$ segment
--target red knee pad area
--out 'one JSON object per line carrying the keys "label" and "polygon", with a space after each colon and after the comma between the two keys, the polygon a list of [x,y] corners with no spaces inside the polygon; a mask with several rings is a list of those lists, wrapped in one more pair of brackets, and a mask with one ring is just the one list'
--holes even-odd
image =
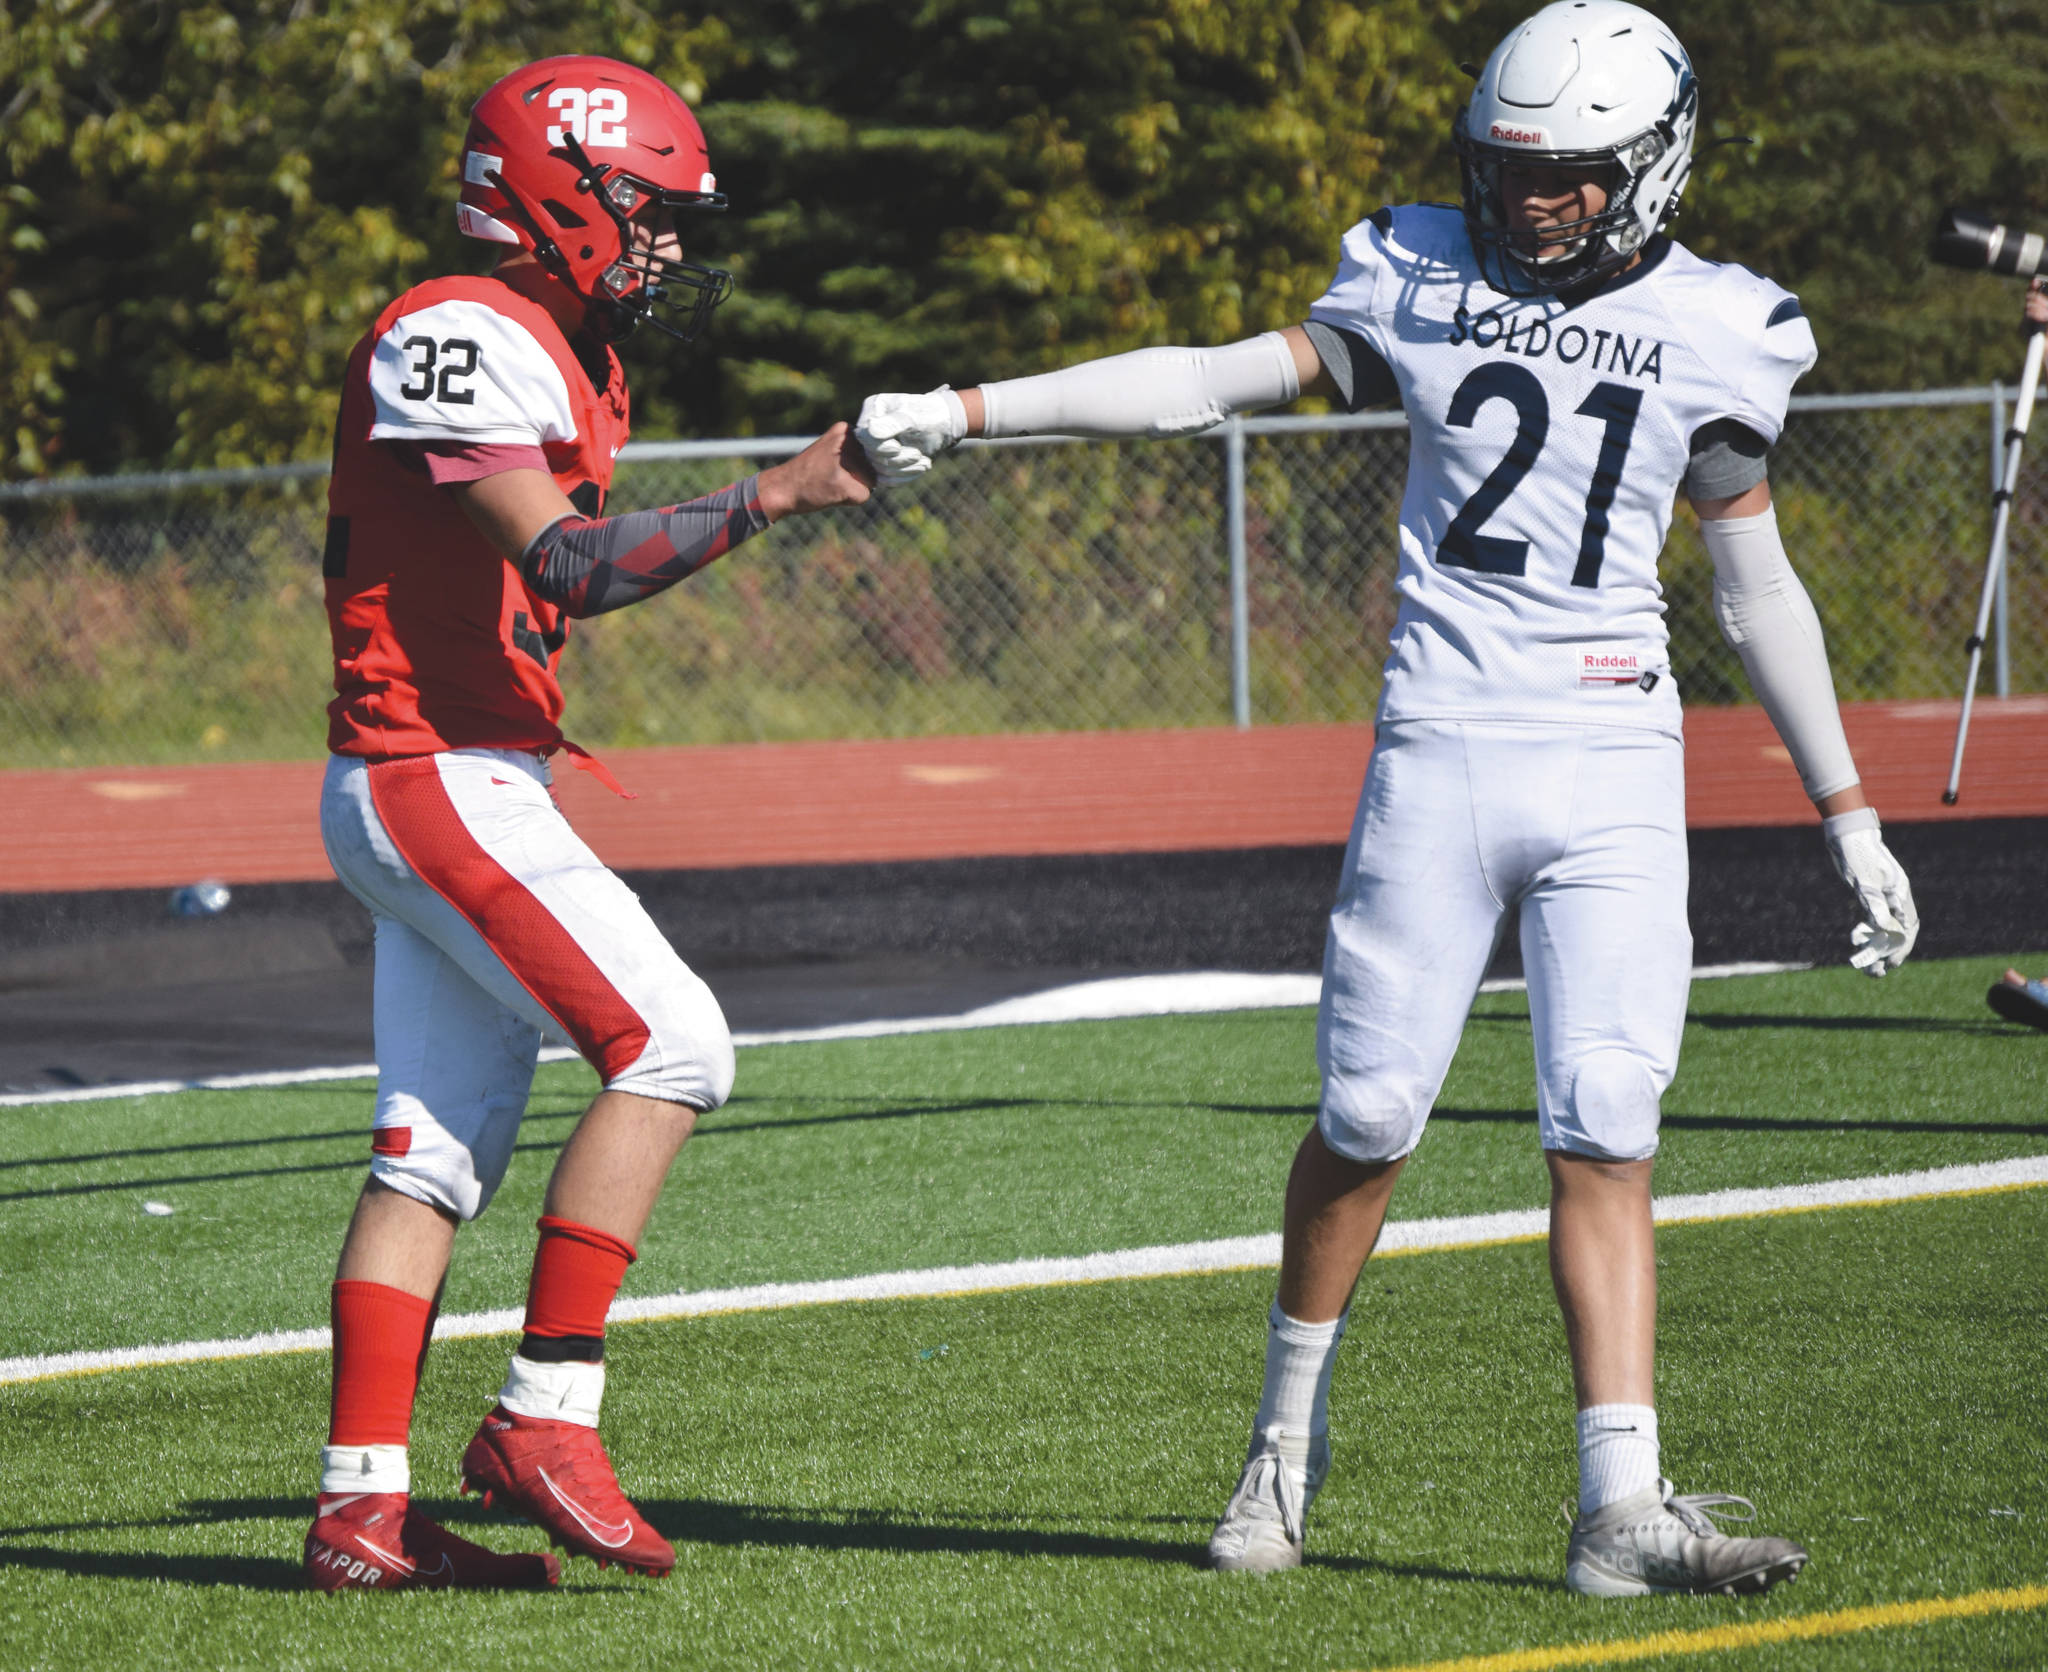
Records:
{"label": "red knee pad area", "polygon": [[435,1309],[431,1301],[385,1285],[343,1279],[332,1285],[333,1382],[329,1445],[406,1445],[416,1388],[429,1341]]}
{"label": "red knee pad area", "polygon": [[636,1252],[631,1244],[597,1229],[551,1215],[539,1219],[540,1236],[534,1260],[524,1327],[528,1334],[543,1337],[602,1337],[609,1307]]}

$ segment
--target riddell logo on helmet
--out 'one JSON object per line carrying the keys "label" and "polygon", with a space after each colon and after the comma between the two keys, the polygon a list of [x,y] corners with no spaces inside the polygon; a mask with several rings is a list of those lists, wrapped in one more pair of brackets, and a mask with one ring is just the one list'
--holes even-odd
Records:
{"label": "riddell logo on helmet", "polygon": [[1547,130],[1517,126],[1495,120],[1490,126],[1489,137],[1494,140],[1514,144],[1549,146],[1549,140]]}

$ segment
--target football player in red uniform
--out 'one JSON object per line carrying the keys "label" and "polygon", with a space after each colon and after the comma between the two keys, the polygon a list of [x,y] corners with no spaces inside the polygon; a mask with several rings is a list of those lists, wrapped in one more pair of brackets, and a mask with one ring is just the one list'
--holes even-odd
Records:
{"label": "football player in red uniform", "polygon": [[521,1340],[500,1395],[460,1463],[464,1488],[536,1521],[567,1550],[654,1575],[671,1569],[675,1552],[623,1496],[598,1434],[605,1318],[670,1165],[698,1115],[727,1098],[735,1066],[719,1004],[668,944],[630,891],[576,837],[553,802],[547,757],[566,750],[557,669],[570,621],[652,597],[783,517],[866,500],[872,479],[840,423],[802,454],[695,502],[609,518],[602,514],[629,407],[615,341],[642,323],[689,341],[730,289],[729,274],[683,260],[678,218],[724,208],[695,116],[657,77],[602,57],[560,57],[529,65],[490,88],[474,109],[462,156],[461,232],[505,247],[491,274],[430,280],[388,304],[350,358],[338,425],[324,566],[336,668],[322,834],[338,876],[375,916],[377,1094],[371,1171],[347,1234],[333,1291],[333,1414],[305,1564],[319,1587],[549,1586],[560,1572],[552,1554],[498,1554],[455,1537],[410,1506],[407,1444],[412,1404],[457,1226],[487,1205],[511,1157],[544,1026],[561,1029],[602,1076],[603,1088],[568,1140],[547,1190]]}

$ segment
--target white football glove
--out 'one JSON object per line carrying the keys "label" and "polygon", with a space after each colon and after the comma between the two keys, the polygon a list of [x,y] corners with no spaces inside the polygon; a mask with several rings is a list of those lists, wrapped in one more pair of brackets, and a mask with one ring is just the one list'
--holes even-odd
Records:
{"label": "white football glove", "polygon": [[930,470],[934,458],[966,437],[966,412],[958,396],[948,385],[924,394],[888,393],[871,396],[864,401],[855,431],[881,486],[900,485]]}
{"label": "white football glove", "polygon": [[1879,978],[1903,964],[1917,940],[1919,921],[1908,878],[1882,840],[1878,817],[1874,809],[1862,808],[1824,818],[1822,828],[1834,866],[1855,895],[1863,920],[1853,928],[1851,966]]}

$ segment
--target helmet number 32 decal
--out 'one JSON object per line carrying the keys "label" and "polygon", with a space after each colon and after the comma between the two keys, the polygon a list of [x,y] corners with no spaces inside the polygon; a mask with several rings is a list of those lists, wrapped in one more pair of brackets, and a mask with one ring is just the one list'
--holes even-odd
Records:
{"label": "helmet number 32 decal", "polygon": [[552,89],[547,96],[548,110],[562,120],[547,128],[545,137],[549,147],[563,147],[565,132],[589,149],[626,147],[627,98],[623,91],[608,88],[593,90],[564,86]]}

